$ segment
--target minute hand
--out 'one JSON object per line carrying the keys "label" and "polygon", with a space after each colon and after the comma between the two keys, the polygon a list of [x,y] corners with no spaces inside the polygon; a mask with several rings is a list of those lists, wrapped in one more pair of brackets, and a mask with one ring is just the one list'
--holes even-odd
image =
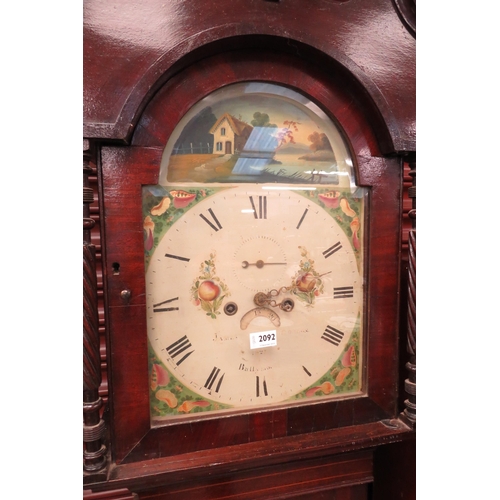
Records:
{"label": "minute hand", "polygon": [[242,264],[242,268],[246,268],[249,266],[254,265],[258,268],[262,268],[266,265],[286,265],[286,263],[282,262],[265,262],[261,260],[258,260],[258,261],[254,263],[250,263],[247,261],[243,261]]}

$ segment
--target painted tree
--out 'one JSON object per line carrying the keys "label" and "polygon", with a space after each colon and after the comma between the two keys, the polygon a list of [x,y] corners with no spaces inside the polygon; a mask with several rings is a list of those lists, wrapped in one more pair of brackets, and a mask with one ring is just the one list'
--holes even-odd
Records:
{"label": "painted tree", "polygon": [[191,146],[193,146],[195,152],[211,152],[213,148],[213,135],[208,132],[216,122],[217,118],[212,111],[211,107],[207,107],[189,121],[182,131],[174,146],[174,154],[181,153],[191,153]]}
{"label": "painted tree", "polygon": [[308,136],[308,139],[311,143],[309,147],[314,152],[322,150],[332,151],[332,148],[328,138],[325,133],[314,132]]}
{"label": "painted tree", "polygon": [[293,134],[294,132],[298,132],[298,125],[300,125],[300,122],[290,120],[286,120],[283,122],[283,126],[278,134],[279,145],[278,147],[283,145],[288,143],[291,144],[295,144],[295,140]]}
{"label": "painted tree", "polygon": [[251,125],[255,127],[270,127],[277,128],[277,124],[271,124],[270,121],[269,115],[266,113],[262,113],[257,111],[253,114],[253,118],[255,118],[251,121]]}

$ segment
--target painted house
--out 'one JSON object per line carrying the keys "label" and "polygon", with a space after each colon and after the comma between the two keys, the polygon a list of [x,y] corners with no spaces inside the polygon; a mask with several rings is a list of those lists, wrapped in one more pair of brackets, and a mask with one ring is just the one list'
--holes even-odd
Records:
{"label": "painted house", "polygon": [[229,114],[230,113],[224,113],[211,128],[209,132],[214,136],[213,154],[234,154],[242,151],[253,129],[253,127]]}

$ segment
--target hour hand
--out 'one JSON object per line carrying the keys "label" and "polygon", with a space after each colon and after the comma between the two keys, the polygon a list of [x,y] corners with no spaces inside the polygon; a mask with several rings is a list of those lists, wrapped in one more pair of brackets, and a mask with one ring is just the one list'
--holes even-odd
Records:
{"label": "hour hand", "polygon": [[286,265],[286,263],[282,262],[265,262],[262,260],[258,260],[258,261],[254,263],[250,263],[247,261],[243,261],[241,265],[242,265],[242,268],[247,268],[247,267],[255,265],[257,268],[261,268],[265,266],[266,265]]}

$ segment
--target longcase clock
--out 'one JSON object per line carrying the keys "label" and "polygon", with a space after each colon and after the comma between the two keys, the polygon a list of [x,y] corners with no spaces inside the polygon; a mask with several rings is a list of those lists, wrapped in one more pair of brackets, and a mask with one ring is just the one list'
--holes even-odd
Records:
{"label": "longcase clock", "polygon": [[209,50],[195,51],[164,76],[140,104],[131,134],[124,143],[100,140],[95,156],[103,242],[102,253],[109,395],[104,416],[96,397],[96,382],[87,384],[86,441],[96,445],[87,449],[85,482],[94,493],[121,489],[142,498],[176,498],[186,494],[210,498],[279,498],[291,495],[369,498],[377,450],[383,443],[402,442],[413,436],[415,399],[402,404],[401,371],[400,300],[403,173],[402,156],[385,154],[391,147],[391,126],[363,85],[343,64],[304,46],[313,58],[301,57],[278,42],[263,52],[261,39],[243,39],[228,52],[216,44]]}

